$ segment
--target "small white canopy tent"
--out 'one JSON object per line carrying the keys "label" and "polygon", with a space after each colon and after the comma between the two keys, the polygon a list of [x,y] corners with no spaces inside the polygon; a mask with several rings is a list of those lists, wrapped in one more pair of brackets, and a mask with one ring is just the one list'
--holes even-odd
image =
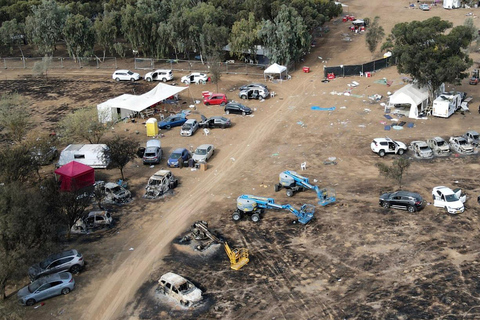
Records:
{"label": "small white canopy tent", "polygon": [[391,107],[400,106],[405,106],[410,105],[410,109],[408,113],[408,118],[418,118],[418,115],[427,108],[429,98],[428,89],[424,87],[420,88],[414,84],[408,84],[400,89],[390,96],[389,104]]}
{"label": "small white canopy tent", "polygon": [[110,122],[119,118],[122,119],[127,117],[136,112],[140,112],[170,97],[175,95],[189,87],[178,87],[165,84],[159,83],[155,88],[141,95],[124,94],[115,98],[106,101],[97,105],[98,116],[100,123],[105,123]]}
{"label": "small white canopy tent", "polygon": [[[275,63],[271,65],[264,71],[264,78],[266,79],[267,76],[272,75],[278,75],[282,80],[287,74],[287,67],[279,65],[276,63]],[[285,76],[282,75],[285,73]]]}

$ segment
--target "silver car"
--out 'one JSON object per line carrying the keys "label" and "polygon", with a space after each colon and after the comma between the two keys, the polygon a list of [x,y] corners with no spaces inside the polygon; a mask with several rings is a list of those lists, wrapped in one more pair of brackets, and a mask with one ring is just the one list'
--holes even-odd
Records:
{"label": "silver car", "polygon": [[29,268],[29,276],[32,281],[37,279],[46,275],[58,273],[68,271],[74,274],[79,273],[83,268],[85,263],[82,255],[77,250],[74,249],[51,255],[43,261],[39,263],[35,264]]}
{"label": "silver car", "polygon": [[214,146],[210,144],[204,144],[197,147],[192,157],[195,162],[206,162],[214,153]]}
{"label": "silver car", "polygon": [[31,283],[27,286],[19,290],[17,294],[20,303],[24,305],[31,306],[40,301],[59,295],[65,295],[71,292],[75,286],[75,282],[71,273],[65,272],[61,273],[55,274],[49,276],[43,277]]}

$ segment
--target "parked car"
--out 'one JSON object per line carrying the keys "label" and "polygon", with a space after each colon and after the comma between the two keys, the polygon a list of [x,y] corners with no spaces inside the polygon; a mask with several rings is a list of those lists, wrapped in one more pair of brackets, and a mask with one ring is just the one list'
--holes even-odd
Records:
{"label": "parked car", "polygon": [[181,78],[181,82],[185,84],[195,83],[196,84],[202,83],[203,84],[209,81],[210,78],[207,75],[203,73],[194,72],[196,73],[192,73],[189,75],[184,76]]}
{"label": "parked car", "polygon": [[140,79],[140,75],[129,70],[117,70],[112,74],[112,78],[116,81],[132,81],[132,82],[136,81]]}
{"label": "parked car", "polygon": [[258,87],[253,87],[255,88],[250,88],[243,90],[240,91],[239,96],[242,99],[264,99],[268,97],[270,93],[267,89],[262,88]]}
{"label": "parked car", "polygon": [[176,148],[171,154],[167,162],[168,167],[183,167],[184,162],[189,160],[191,158],[191,154],[190,153],[187,149],[183,148]]}
{"label": "parked car", "polygon": [[39,263],[32,265],[29,269],[29,276],[32,281],[46,275],[67,271],[76,274],[80,272],[84,268],[84,263],[83,256],[77,250],[73,249],[48,256],[45,260]]}
{"label": "parked car", "polygon": [[160,163],[162,156],[163,153],[161,148],[161,144],[160,140],[156,139],[151,139],[147,141],[145,150],[142,158],[143,164],[156,164]]}
{"label": "parked car", "polygon": [[231,102],[226,105],[225,106],[224,110],[226,114],[231,114],[229,113],[236,114],[248,115],[252,113],[252,111],[250,108],[243,105],[237,102]]}
{"label": "parked car", "polygon": [[95,188],[103,194],[103,202],[110,204],[124,204],[130,202],[132,198],[131,192],[124,187],[117,183],[110,182],[106,183],[104,181],[100,181],[95,183]]}
{"label": "parked car", "polygon": [[149,179],[145,188],[146,190],[144,198],[151,199],[155,199],[161,196],[170,190],[175,189],[178,185],[178,178],[177,180],[170,170],[160,170],[153,174]]}
{"label": "parked car", "polygon": [[421,9],[423,11],[428,11],[430,10],[430,6],[427,4],[421,4],[419,5],[419,9]]}
{"label": "parked car", "polygon": [[445,208],[448,213],[453,214],[464,213],[464,203],[466,200],[466,196],[462,194],[460,189],[453,190],[447,187],[443,186],[438,186],[432,189],[432,194],[434,203],[434,206],[439,207]]}
{"label": "parked car", "polygon": [[463,136],[467,141],[467,142],[471,144],[475,147],[479,145],[480,140],[480,136],[478,132],[474,131],[467,131]]}
{"label": "parked car", "polygon": [[190,307],[202,300],[202,291],[196,287],[193,283],[181,276],[171,272],[169,272],[163,275],[162,275],[158,282],[159,284],[156,291],[169,297],[175,300],[180,304],[185,307]]}
{"label": "parked car", "polygon": [[268,90],[267,86],[263,84],[257,83],[252,83],[250,84],[241,86],[239,89],[241,91],[246,90],[252,88],[261,88],[266,89]]}
{"label": "parked car", "polygon": [[203,103],[208,106],[209,105],[224,105],[229,102],[228,101],[226,95],[221,93],[214,93],[212,94],[204,97]]}
{"label": "parked car", "polygon": [[474,147],[469,143],[467,141],[464,137],[458,136],[457,137],[453,136],[449,139],[450,146],[452,150],[454,150],[459,153],[464,154],[472,154],[474,151]]}
{"label": "parked car", "polygon": [[433,158],[433,152],[431,148],[429,147],[425,141],[412,141],[410,145],[410,150],[412,150],[417,157],[424,159],[429,159]]}
{"label": "parked car", "polygon": [[449,145],[443,138],[439,137],[434,137],[434,138],[427,140],[427,145],[431,148],[435,155],[448,155],[450,152],[450,147]]}
{"label": "parked car", "polygon": [[113,220],[111,213],[105,210],[100,211],[93,211],[89,212],[87,216],[83,218],[79,218],[71,228],[71,233],[78,234],[86,234],[97,229],[111,227]]}
{"label": "parked car", "polygon": [[391,207],[397,209],[401,209],[409,211],[411,213],[419,211],[424,208],[425,202],[421,196],[417,193],[406,191],[396,191],[398,192],[385,193],[380,196],[379,201],[379,205],[386,209]]}
{"label": "parked car", "polygon": [[214,154],[214,146],[211,144],[204,144],[202,145],[198,146],[193,155],[193,160],[196,162],[207,162],[210,157]]}
{"label": "parked car", "polygon": [[200,127],[205,128],[224,128],[231,127],[232,123],[231,123],[230,119],[224,117],[218,116],[214,116],[207,119],[205,116],[201,115],[201,121],[199,124]]}
{"label": "parked car", "polygon": [[166,129],[168,130],[172,128],[172,127],[181,126],[187,121],[184,114],[177,114],[168,117],[158,123],[158,127],[161,129]]}
{"label": "parked car", "polygon": [[194,119],[189,119],[182,125],[180,133],[181,136],[191,136],[198,130],[199,126],[198,121]]}
{"label": "parked car", "polygon": [[382,157],[386,154],[389,153],[397,154],[401,155],[404,154],[407,149],[406,145],[402,142],[398,141],[395,141],[387,137],[385,138],[376,138],[372,141],[371,146],[371,150],[375,153]]}
{"label": "parked car", "polygon": [[61,273],[55,274],[41,278],[31,283],[27,286],[19,290],[17,294],[17,297],[20,303],[24,305],[31,306],[40,301],[59,295],[65,295],[71,292],[75,287],[75,282],[72,274],[67,272],[63,272]]}
{"label": "parked car", "polygon": [[169,81],[173,79],[173,74],[172,70],[164,69],[159,69],[152,72],[148,72],[145,76],[145,80],[149,82],[154,81],[160,81],[165,82]]}

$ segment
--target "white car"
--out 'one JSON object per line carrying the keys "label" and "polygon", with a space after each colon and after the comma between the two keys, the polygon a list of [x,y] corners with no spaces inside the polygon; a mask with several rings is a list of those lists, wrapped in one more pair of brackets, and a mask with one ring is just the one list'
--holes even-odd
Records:
{"label": "white car", "polygon": [[192,73],[189,75],[184,76],[181,78],[181,82],[185,84],[188,84],[193,83],[198,84],[200,83],[205,84],[209,79],[209,78],[206,74],[202,73]]}
{"label": "white car", "polygon": [[472,154],[474,153],[474,149],[473,145],[468,142],[467,141],[464,137],[460,136],[451,136],[449,140],[450,145],[451,149],[461,154]]}
{"label": "white car", "polygon": [[207,162],[207,161],[214,153],[214,146],[210,144],[205,144],[198,146],[194,153],[192,159],[196,162]]}
{"label": "white car", "polygon": [[116,81],[136,81],[140,79],[140,75],[129,70],[116,70],[112,75],[112,79],[114,79]]}
{"label": "white car", "polygon": [[202,300],[202,291],[193,284],[193,283],[181,276],[172,272],[169,272],[161,276],[161,277],[158,281],[159,285],[156,291],[174,299],[184,307],[190,307],[198,303]]}
{"label": "white car", "polygon": [[395,141],[387,137],[385,138],[376,138],[372,141],[371,146],[371,150],[375,153],[376,153],[381,157],[388,153],[392,153],[400,155],[404,154],[407,149],[407,147],[404,143],[399,141]]}
{"label": "white car", "polygon": [[443,186],[438,186],[432,189],[432,194],[434,203],[433,203],[435,207],[440,207],[444,208],[448,213],[453,214],[464,213],[464,203],[466,200],[466,196],[461,194],[461,190],[457,189],[453,190],[447,187]]}
{"label": "white car", "polygon": [[191,136],[198,130],[199,126],[199,124],[197,120],[193,119],[189,119],[182,125],[180,133],[181,136]]}
{"label": "white car", "polygon": [[149,82],[154,81],[160,81],[165,82],[169,81],[173,79],[173,74],[172,70],[163,69],[159,69],[152,72],[148,72],[145,76],[144,79]]}

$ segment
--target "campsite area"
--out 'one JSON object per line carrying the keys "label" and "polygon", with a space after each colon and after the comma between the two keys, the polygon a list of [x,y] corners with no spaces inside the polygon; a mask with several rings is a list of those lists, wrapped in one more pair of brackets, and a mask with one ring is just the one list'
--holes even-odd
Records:
{"label": "campsite area", "polygon": [[[192,148],[204,143],[214,143],[216,150],[207,170],[171,169],[181,182],[173,195],[154,201],[141,199],[148,176],[166,165],[144,166],[139,158],[126,167],[125,173],[135,200],[126,206],[112,207],[117,226],[107,231],[79,237],[67,244],[83,253],[88,267],[76,277],[76,288],[71,294],[48,300],[39,308],[26,307],[26,319],[389,319],[477,319],[480,294],[479,235],[479,164],[477,155],[414,160],[404,179],[404,188],[419,193],[430,203],[432,187],[443,185],[462,188],[467,194],[466,211],[459,215],[450,215],[431,205],[417,213],[380,208],[377,197],[383,192],[398,189],[395,183],[380,176],[375,165],[378,161],[390,164],[397,156],[379,157],[370,150],[371,139],[386,136],[407,143],[436,136],[460,135],[469,130],[480,130],[477,108],[480,100],[478,86],[468,86],[468,79],[454,89],[467,92],[473,99],[470,112],[453,114],[450,118],[400,119],[415,126],[386,132],[383,127],[389,122],[380,103],[386,101],[387,92],[394,92],[405,84],[394,66],[374,73],[372,77],[345,77],[323,83],[323,66],[362,63],[373,59],[362,34],[353,34],[351,42],[342,40],[349,27],[340,18],[328,24],[330,32],[319,39],[304,64],[312,69],[310,73],[303,73],[300,66],[290,80],[276,83],[245,75],[223,75],[218,90],[238,102],[238,86],[252,82],[262,82],[278,95],[263,101],[246,101],[246,105],[254,109],[253,116],[229,115],[234,125],[228,129],[212,129],[208,136],[199,131],[192,137],[180,137],[178,128],[161,131],[162,148],[167,156],[176,147]],[[113,70],[53,70],[46,81],[32,78],[28,70],[7,70],[0,70],[2,91],[23,93],[31,103],[31,111],[41,130],[52,131],[62,115],[82,106],[94,105],[124,93],[143,93],[155,87],[151,82],[117,83],[110,79]],[[239,194],[250,194],[275,198],[278,203],[288,203],[298,208],[305,203],[316,204],[315,194],[309,190],[288,198],[284,191],[274,192],[278,174],[285,170],[298,171],[322,187],[334,187],[338,202],[325,207],[316,206],[315,218],[306,225],[294,224],[295,217],[287,211],[268,210],[257,224],[247,219],[235,223],[231,218]],[[387,34],[395,23],[437,16],[461,25],[469,13],[479,14],[478,9],[445,10],[439,6],[427,12],[409,8],[409,1],[361,1],[346,1],[348,13],[365,18],[375,12]],[[196,220],[208,221],[210,229],[224,237],[233,248],[249,248],[250,262],[239,271],[231,270],[228,260],[220,245],[203,255],[178,243]],[[204,291],[205,300],[198,308],[186,309],[154,295],[160,275],[170,271],[186,276]],[[134,137],[142,146],[147,140],[143,121],[118,123],[110,133]],[[200,100],[202,91],[217,91],[214,84],[190,86],[181,97],[187,109],[193,98]],[[198,104],[191,117],[223,115],[221,107]],[[119,180],[119,170],[96,170],[96,174],[112,181]],[[54,170],[51,165],[40,172],[47,176]],[[323,164],[331,157],[336,157],[336,165]],[[480,61],[480,54],[471,51],[472,60]],[[379,102],[368,99],[375,94],[383,96]],[[336,109],[329,111],[315,110],[315,106]],[[306,162],[306,170],[301,171],[301,162]],[[389,87],[383,82],[384,78],[392,82]],[[175,71],[175,78],[185,75]],[[356,80],[359,86],[348,86]]]}

